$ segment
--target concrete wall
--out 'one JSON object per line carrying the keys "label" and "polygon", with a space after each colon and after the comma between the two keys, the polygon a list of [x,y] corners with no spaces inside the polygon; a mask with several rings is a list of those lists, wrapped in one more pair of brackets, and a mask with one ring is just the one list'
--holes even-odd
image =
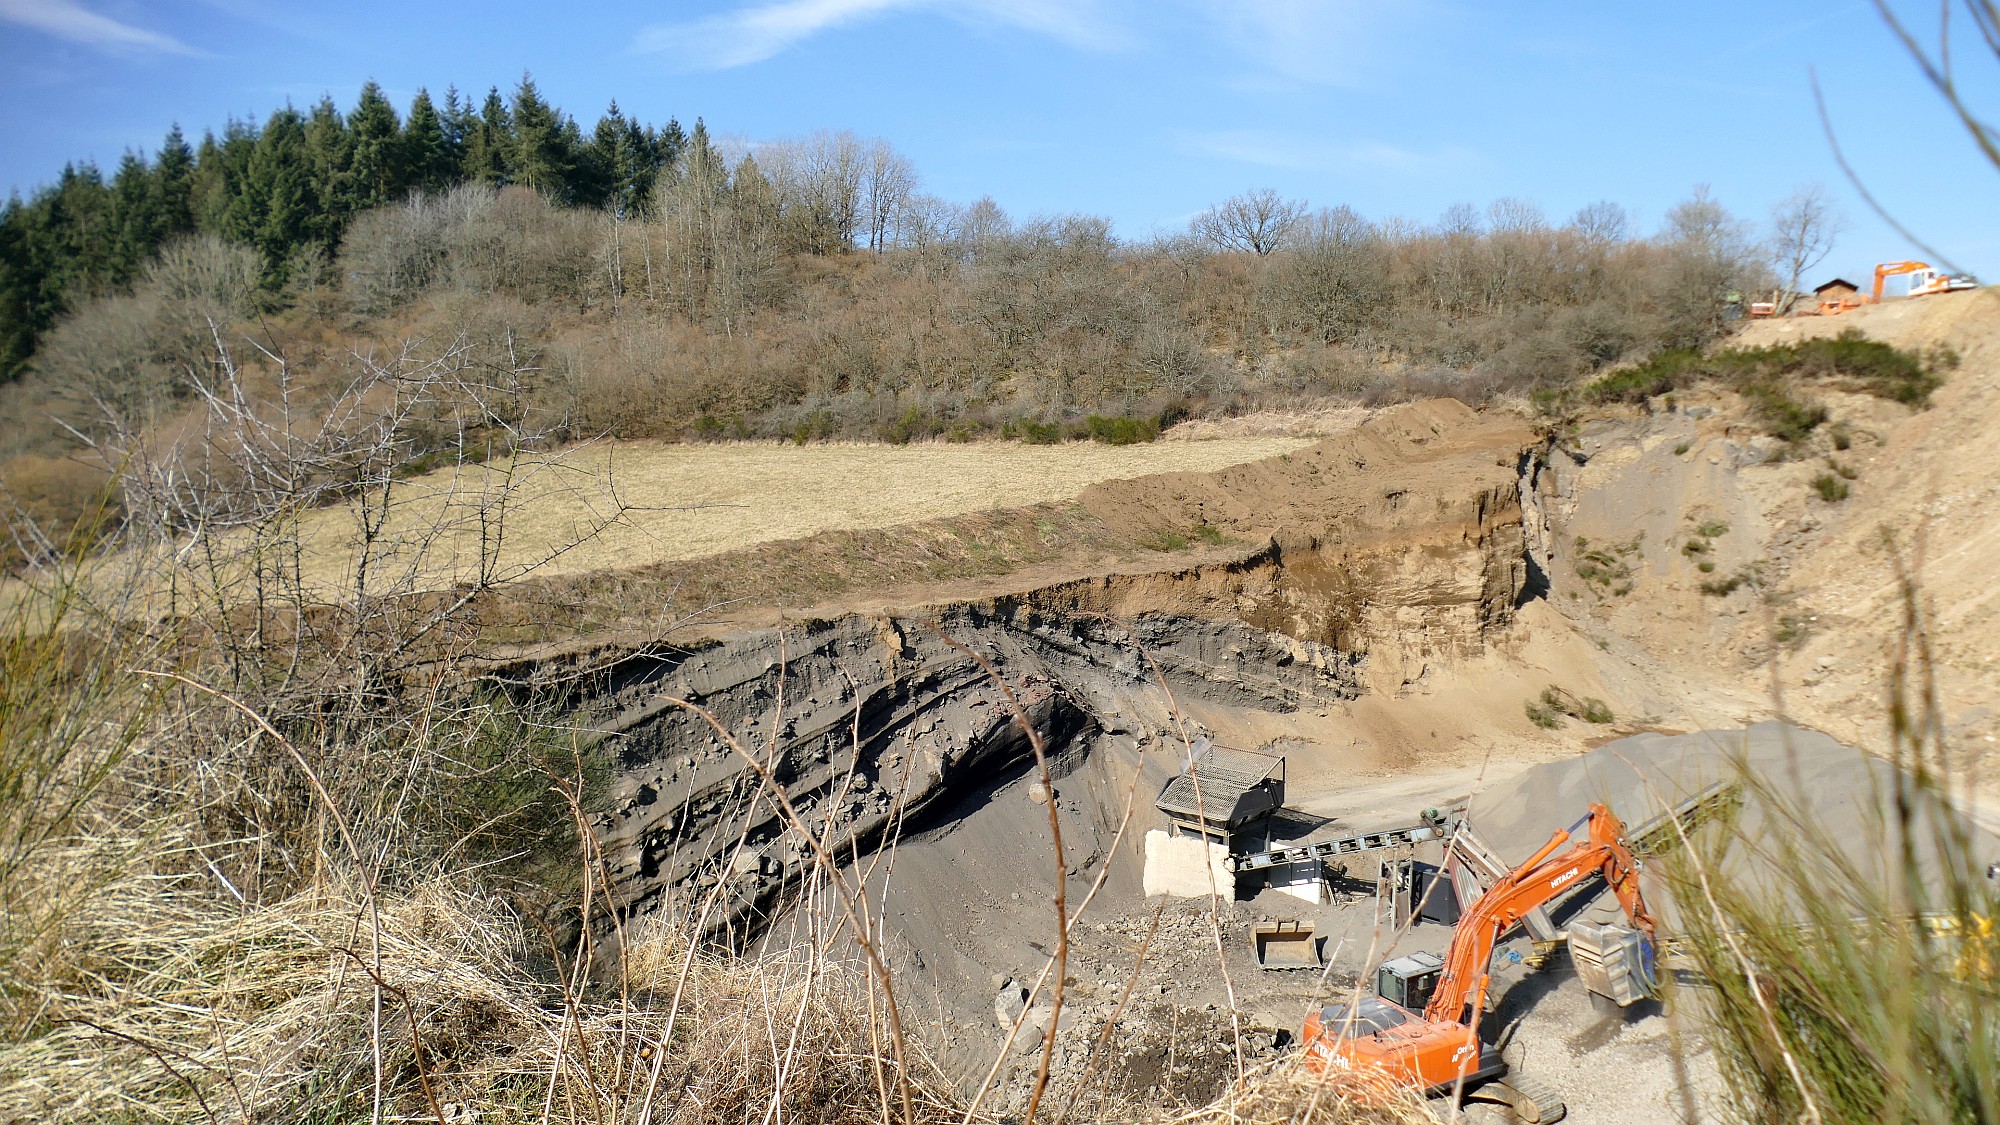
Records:
{"label": "concrete wall", "polygon": [[1235,875],[1226,867],[1229,851],[1225,846],[1192,836],[1174,836],[1163,830],[1151,830],[1145,837],[1144,894],[1148,897],[1162,894],[1185,898],[1206,897],[1213,893],[1232,899],[1235,892]]}

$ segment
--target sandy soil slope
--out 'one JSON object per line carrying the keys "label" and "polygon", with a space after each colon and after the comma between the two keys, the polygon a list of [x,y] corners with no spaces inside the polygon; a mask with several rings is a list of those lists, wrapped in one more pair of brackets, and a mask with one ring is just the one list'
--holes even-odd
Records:
{"label": "sandy soil slope", "polygon": [[[1899,543],[1924,594],[1938,667],[1939,685],[1951,734],[1989,787],[2000,780],[1991,769],[2000,727],[2000,291],[1986,290],[1871,307],[1852,315],[1852,326],[1877,339],[1912,349],[1947,344],[1962,358],[1930,410],[1890,421],[1859,461],[1861,473],[1849,502],[1832,511],[1796,554],[1788,585],[1799,597],[1792,611],[1812,624],[1805,639],[1782,662],[1789,705],[1800,718],[1851,740],[1880,740],[1881,678],[1899,617],[1897,577],[1886,543]],[[1830,333],[1850,317],[1760,325],[1756,337]]]}
{"label": "sandy soil slope", "polygon": [[[1857,395],[1815,391],[1853,438],[1849,450],[1836,450],[1824,436],[1805,455],[1782,458],[1776,442],[1759,434],[1730,395],[1682,394],[1673,408],[1588,422],[1565,456],[1554,457],[1546,487],[1555,605],[1601,653],[1595,664],[1613,705],[1679,729],[1747,723],[1781,715],[1880,753],[1889,751],[1884,693],[1901,629],[1898,558],[1921,587],[1943,715],[1952,743],[1990,798],[2000,707],[2000,292],[1976,291],[1872,307],[1846,316],[1765,322],[1747,326],[1737,342],[1750,347],[1851,330],[1918,352],[1943,343],[1961,357],[1929,409],[1915,410]],[[1629,547],[1617,584],[1580,577],[1586,551]],[[1812,480],[1837,466],[1855,474],[1847,500],[1829,503],[1813,491]],[[1702,589],[1734,574],[1755,577],[1724,596]]]}

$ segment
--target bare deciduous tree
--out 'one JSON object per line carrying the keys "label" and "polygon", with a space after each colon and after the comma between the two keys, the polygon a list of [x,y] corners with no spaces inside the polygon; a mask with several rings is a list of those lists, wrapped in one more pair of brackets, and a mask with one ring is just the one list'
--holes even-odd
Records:
{"label": "bare deciduous tree", "polygon": [[837,253],[852,247],[863,220],[863,187],[868,165],[863,142],[850,131],[821,131],[799,139],[759,146],[759,160],[777,193],[783,220],[796,249],[819,256]]}
{"label": "bare deciduous tree", "polygon": [[1669,331],[1667,342],[1676,346],[1695,346],[1718,331],[1723,320],[1725,295],[1732,289],[1746,288],[1767,278],[1763,265],[1757,261],[1745,224],[1714,198],[1708,185],[1702,183],[1685,200],[1668,210],[1661,240],[1673,253],[1672,264],[1657,280],[1659,298],[1673,328]]}
{"label": "bare deciduous tree", "polygon": [[[242,680],[231,689],[251,692],[281,715],[286,704],[332,692],[361,708],[393,691],[404,674],[456,642],[479,596],[535,572],[624,516],[605,472],[579,471],[576,460],[537,454],[550,435],[525,419],[524,396],[533,377],[533,360],[510,345],[480,346],[462,336],[441,345],[407,340],[387,355],[351,352],[351,380],[329,393],[308,390],[284,357],[256,344],[258,370],[245,369],[213,325],[209,360],[183,372],[193,414],[179,427],[130,426],[121,414],[107,414],[102,435],[72,430],[106,464],[121,465],[131,560],[154,548],[173,559],[155,573],[175,616],[207,622],[209,640]],[[526,498],[554,489],[570,505],[574,524],[547,549],[507,546]],[[413,460],[453,454],[460,468],[439,480],[412,477]]]}
{"label": "bare deciduous tree", "polygon": [[955,224],[957,238],[967,255],[976,257],[1001,240],[1008,238],[1013,232],[1013,221],[990,196],[983,196],[959,211]]}
{"label": "bare deciduous tree", "polygon": [[897,228],[901,212],[908,203],[917,183],[915,168],[908,158],[897,152],[885,141],[878,138],[867,143],[864,153],[863,179],[861,184],[862,208],[867,228],[867,249],[878,254],[886,251]]}
{"label": "bare deciduous tree", "polygon": [[1352,209],[1342,206],[1320,211],[1305,222],[1295,248],[1273,279],[1274,297],[1293,329],[1328,343],[1353,337],[1370,319],[1387,296],[1386,257],[1376,231]]}
{"label": "bare deciduous tree", "polygon": [[1821,184],[1813,183],[1802,186],[1772,208],[1772,231],[1769,247],[1773,265],[1784,284],[1776,312],[1781,315],[1788,311],[1799,295],[1799,287],[1804,274],[1826,258],[1845,224],[1844,218]]}
{"label": "bare deciduous tree", "polygon": [[1291,238],[1308,211],[1304,201],[1284,199],[1274,189],[1264,188],[1240,194],[1210,208],[1193,221],[1194,232],[1226,250],[1246,251],[1262,257],[1282,248]]}
{"label": "bare deciduous tree", "polygon": [[1629,237],[1630,225],[1628,215],[1622,206],[1610,201],[1599,201],[1587,205],[1577,211],[1570,221],[1570,227],[1583,237],[1587,244],[1595,246],[1621,242]]}

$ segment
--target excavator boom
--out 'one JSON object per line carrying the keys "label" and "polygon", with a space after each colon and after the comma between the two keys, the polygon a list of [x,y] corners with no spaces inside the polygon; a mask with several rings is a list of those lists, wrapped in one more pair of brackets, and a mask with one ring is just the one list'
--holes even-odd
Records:
{"label": "excavator boom", "polygon": [[1622,840],[1623,825],[1605,806],[1595,803],[1577,828],[1588,827],[1587,839],[1562,851],[1574,829],[1558,830],[1537,853],[1502,879],[1462,915],[1446,957],[1444,975],[1423,1015],[1431,1021],[1464,1022],[1483,1010],[1491,955],[1498,942],[1531,911],[1569,893],[1593,876],[1601,877],[1613,891],[1631,922],[1650,939],[1655,925],[1640,896],[1635,861]]}

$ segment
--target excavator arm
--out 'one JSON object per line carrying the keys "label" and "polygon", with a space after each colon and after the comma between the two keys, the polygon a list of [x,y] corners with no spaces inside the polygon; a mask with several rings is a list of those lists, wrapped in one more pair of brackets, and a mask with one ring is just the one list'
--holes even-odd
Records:
{"label": "excavator arm", "polygon": [[1932,268],[1926,262],[1905,260],[1878,264],[1875,269],[1871,297],[1871,303],[1878,303],[1883,300],[1886,280],[1889,277]]}
{"label": "excavator arm", "polygon": [[1443,975],[1423,1016],[1430,1021],[1470,1024],[1483,1009],[1490,980],[1489,966],[1493,949],[1500,939],[1530,911],[1556,900],[1592,876],[1601,877],[1613,891],[1633,924],[1650,938],[1655,927],[1639,888],[1637,863],[1622,838],[1624,826],[1603,804],[1593,804],[1577,828],[1588,827],[1586,839],[1565,849],[1575,829],[1558,830],[1536,854],[1505,876],[1461,917],[1445,960]]}
{"label": "excavator arm", "polygon": [[[1472,1100],[1508,1105],[1515,1120],[1546,1125],[1565,1114],[1560,1098],[1528,1077],[1513,1074],[1497,1051],[1479,1039],[1477,1024],[1490,985],[1489,964],[1496,943],[1530,912],[1563,896],[1594,876],[1603,878],[1615,893],[1640,940],[1649,942],[1656,926],[1641,896],[1636,861],[1624,841],[1624,826],[1603,804],[1594,804],[1579,824],[1558,832],[1526,862],[1507,872],[1461,916],[1433,995],[1421,1014],[1385,997],[1364,997],[1349,1005],[1325,1007],[1307,1018],[1302,1034],[1306,1065],[1323,1074],[1342,1074],[1365,1090],[1380,1085],[1410,1087],[1436,1094],[1452,1092]],[[1588,828],[1581,842],[1572,842],[1578,830]]]}

